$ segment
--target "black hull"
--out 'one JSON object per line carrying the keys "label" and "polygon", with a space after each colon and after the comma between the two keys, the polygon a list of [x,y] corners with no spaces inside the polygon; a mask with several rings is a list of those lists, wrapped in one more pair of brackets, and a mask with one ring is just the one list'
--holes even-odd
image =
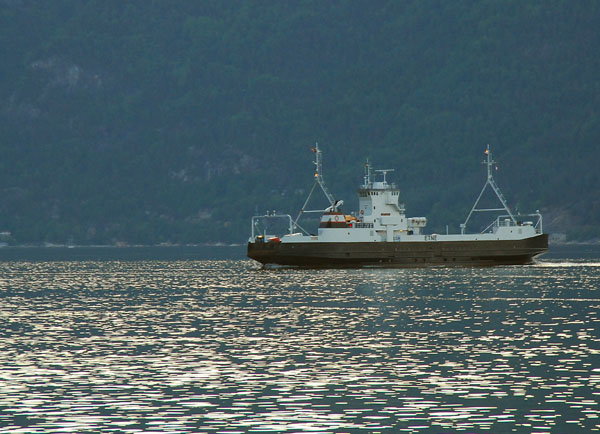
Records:
{"label": "black hull", "polygon": [[547,251],[548,247],[548,234],[541,234],[534,237],[521,240],[467,241],[396,242],[368,242],[346,243],[317,242],[303,243],[260,242],[248,243],[248,256],[264,265],[269,264],[287,266],[297,266],[313,268],[326,268],[395,267],[462,266],[524,265],[533,263],[535,257]]}

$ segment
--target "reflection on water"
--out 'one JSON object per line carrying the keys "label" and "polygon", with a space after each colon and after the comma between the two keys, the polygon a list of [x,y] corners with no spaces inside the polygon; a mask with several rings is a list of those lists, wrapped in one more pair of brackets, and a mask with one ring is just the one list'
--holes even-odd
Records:
{"label": "reflection on water", "polygon": [[549,261],[536,266],[480,269],[358,270],[261,270],[250,261],[14,262],[0,264],[0,431],[13,433],[72,432],[158,433],[333,432],[588,432],[600,429],[599,293],[600,271],[597,263]]}

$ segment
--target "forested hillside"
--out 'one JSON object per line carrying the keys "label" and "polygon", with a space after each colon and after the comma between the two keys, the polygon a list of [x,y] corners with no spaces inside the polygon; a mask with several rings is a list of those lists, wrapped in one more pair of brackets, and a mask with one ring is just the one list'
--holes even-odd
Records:
{"label": "forested hillside", "polygon": [[356,208],[355,189],[362,179],[363,162],[368,156],[376,167],[397,170],[388,176],[401,187],[408,214],[429,216],[431,233],[458,229],[485,181],[485,169],[479,164],[489,143],[498,162],[497,181],[511,205],[521,211],[543,211],[546,232],[565,232],[572,241],[600,238],[600,2],[594,1],[368,1],[220,1],[0,0],[0,188],[2,192],[0,231],[11,231],[13,243],[152,244],[161,243],[246,242],[250,215],[270,209],[293,213],[299,209],[313,181],[310,147],[317,141],[324,152],[325,177],[334,196],[345,200],[347,212]]}

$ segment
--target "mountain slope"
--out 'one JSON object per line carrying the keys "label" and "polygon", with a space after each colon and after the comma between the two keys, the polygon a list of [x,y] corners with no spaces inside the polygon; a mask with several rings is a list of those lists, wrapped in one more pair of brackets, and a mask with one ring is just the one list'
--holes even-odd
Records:
{"label": "mountain slope", "polygon": [[401,188],[410,215],[429,215],[431,231],[457,230],[484,182],[485,171],[478,165],[489,142],[499,163],[497,181],[512,205],[523,211],[541,209],[546,215],[546,230],[568,233],[573,240],[600,236],[600,182],[597,165],[600,150],[599,7],[597,2],[453,2],[448,5],[433,1],[331,2],[168,2],[152,1],[117,2],[61,0],[54,2],[4,0],[0,4],[0,57],[7,60],[0,73],[0,184],[4,198],[0,212],[0,230],[10,230],[16,242],[63,242],[71,238],[78,243],[241,242],[247,237],[249,215],[269,209],[296,212],[312,182],[310,145],[318,140],[325,153],[325,175],[331,190],[353,208],[355,189],[362,177],[362,161],[369,156],[376,166],[396,169],[392,177]]}

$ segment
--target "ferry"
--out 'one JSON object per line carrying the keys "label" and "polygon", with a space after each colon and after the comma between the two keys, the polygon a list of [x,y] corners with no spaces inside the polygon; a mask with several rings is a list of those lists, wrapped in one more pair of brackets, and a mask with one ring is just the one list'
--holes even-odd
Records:
{"label": "ferry", "polygon": [[[400,202],[400,189],[386,180],[392,169],[373,170],[369,161],[365,165],[364,183],[358,189],[358,211],[347,214],[342,212],[343,201],[335,200],[328,190],[322,175],[322,152],[317,145],[311,148],[315,155],[314,184],[298,216],[294,219],[288,214],[268,213],[252,217],[252,231],[248,243],[247,256],[266,266],[295,266],[315,268],[362,267],[490,266],[503,265],[522,265],[535,263],[535,258],[548,250],[548,234],[543,234],[542,217],[538,210],[532,214],[516,214],[511,211],[493,176],[494,163],[489,146],[485,149],[487,172],[487,179],[482,189],[458,234],[425,234],[427,217],[406,217],[404,204]],[[467,233],[467,224],[475,212],[492,212],[501,213],[480,233]],[[300,225],[300,218],[308,212],[322,213],[317,234],[311,234]],[[331,204],[324,210],[307,210],[310,199],[319,187]],[[488,187],[492,190],[502,206],[497,208],[479,208],[479,202]],[[284,221],[287,233],[279,235],[268,232],[274,220]]]}

